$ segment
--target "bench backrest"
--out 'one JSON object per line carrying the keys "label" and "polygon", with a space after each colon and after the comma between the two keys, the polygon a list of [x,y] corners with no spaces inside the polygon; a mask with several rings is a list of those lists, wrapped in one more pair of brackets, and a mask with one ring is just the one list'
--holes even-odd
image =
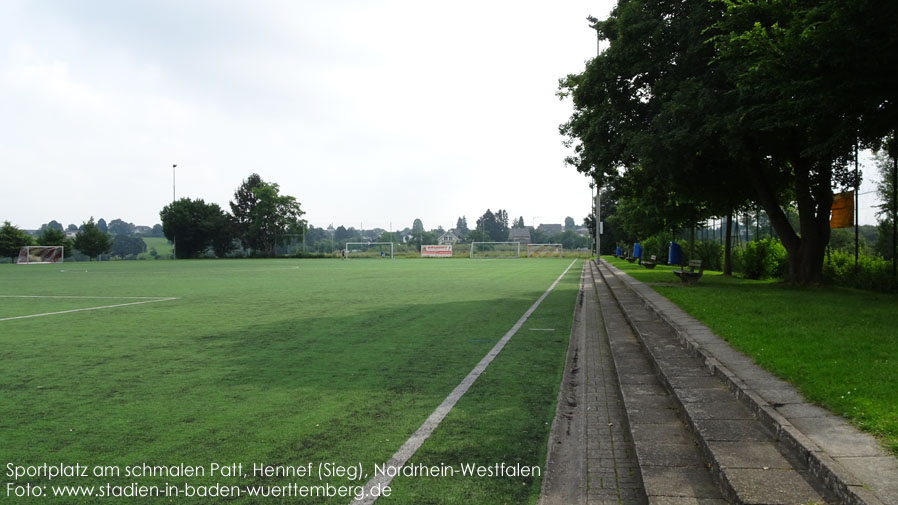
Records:
{"label": "bench backrest", "polygon": [[702,265],[702,260],[698,259],[694,259],[689,261],[689,268],[693,270],[700,269],[701,269]]}

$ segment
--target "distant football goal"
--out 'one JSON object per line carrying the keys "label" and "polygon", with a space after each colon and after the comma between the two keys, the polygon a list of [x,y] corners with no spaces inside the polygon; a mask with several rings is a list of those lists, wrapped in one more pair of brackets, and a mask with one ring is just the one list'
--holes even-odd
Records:
{"label": "distant football goal", "polygon": [[17,264],[45,264],[62,263],[64,258],[64,250],[63,246],[25,246],[20,249]]}
{"label": "distant football goal", "polygon": [[520,258],[520,243],[516,242],[471,242],[470,258]]}
{"label": "distant football goal", "polygon": [[346,258],[388,258],[393,259],[394,247],[392,242],[369,242],[363,243],[346,243],[344,250]]}
{"label": "distant football goal", "polygon": [[564,258],[563,244],[527,244],[527,257],[555,257]]}

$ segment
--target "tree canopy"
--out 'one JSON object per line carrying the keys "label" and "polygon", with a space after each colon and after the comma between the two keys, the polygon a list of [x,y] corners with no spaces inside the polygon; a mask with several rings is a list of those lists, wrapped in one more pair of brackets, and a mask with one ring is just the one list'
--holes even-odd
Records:
{"label": "tree canopy", "polygon": [[[823,256],[829,237],[828,220],[834,186],[855,183],[846,165],[856,144],[877,145],[898,125],[894,95],[898,90],[893,73],[880,70],[895,64],[897,35],[888,23],[895,18],[897,6],[847,0],[683,1],[620,0],[607,20],[589,20],[608,45],[581,73],[561,79],[559,95],[572,97],[575,111],[561,129],[575,153],[566,161],[601,185],[612,184],[620,190],[620,212],[628,212],[627,221],[639,221],[643,232],[694,224],[710,216],[726,215],[743,206],[760,204],[768,215],[789,254],[789,278],[798,283],[818,282],[821,278]],[[794,204],[799,214],[800,230],[792,231],[785,209]]]}
{"label": "tree canopy", "polygon": [[187,198],[182,198],[162,208],[160,215],[164,235],[167,239],[175,244],[175,253],[177,258],[197,258],[211,248],[219,257],[226,254],[233,239],[230,233],[228,216],[224,212],[217,204],[205,202],[201,199],[192,200]]}
{"label": "tree canopy", "polygon": [[0,229],[0,257],[10,257],[14,262],[21,248],[25,246],[32,245],[31,237],[22,230],[12,224],[8,221],[5,221]]}
{"label": "tree canopy", "polygon": [[88,222],[82,224],[80,231],[75,236],[73,242],[73,247],[85,255],[91,260],[96,257],[109,251],[111,246],[111,237],[101,230],[91,217]]}

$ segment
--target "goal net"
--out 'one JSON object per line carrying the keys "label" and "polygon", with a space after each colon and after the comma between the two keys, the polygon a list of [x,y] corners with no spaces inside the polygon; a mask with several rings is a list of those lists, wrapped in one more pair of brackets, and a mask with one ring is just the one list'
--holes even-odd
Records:
{"label": "goal net", "polygon": [[63,263],[64,251],[63,246],[25,246],[20,249],[17,264],[42,264]]}
{"label": "goal net", "polygon": [[527,244],[527,257],[556,257],[563,258],[563,244]]}
{"label": "goal net", "polygon": [[346,258],[388,258],[393,259],[394,245],[392,242],[371,242],[367,243],[346,243],[344,251]]}
{"label": "goal net", "polygon": [[470,258],[520,258],[520,243],[516,242],[471,242]]}

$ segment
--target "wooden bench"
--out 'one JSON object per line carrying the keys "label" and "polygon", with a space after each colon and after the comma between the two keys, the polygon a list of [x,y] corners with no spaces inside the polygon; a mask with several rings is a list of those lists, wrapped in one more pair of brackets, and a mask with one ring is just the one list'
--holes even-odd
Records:
{"label": "wooden bench", "polygon": [[656,255],[652,255],[648,261],[644,261],[640,264],[644,267],[648,269],[653,269],[657,264],[657,262]]}
{"label": "wooden bench", "polygon": [[627,257],[626,260],[630,263],[634,263],[636,259],[638,258],[630,256],[632,257]]}
{"label": "wooden bench", "polygon": [[683,268],[680,270],[674,270],[673,273],[679,277],[681,281],[689,285],[694,285],[701,277],[703,273],[702,260],[690,260],[689,263],[688,268]]}

